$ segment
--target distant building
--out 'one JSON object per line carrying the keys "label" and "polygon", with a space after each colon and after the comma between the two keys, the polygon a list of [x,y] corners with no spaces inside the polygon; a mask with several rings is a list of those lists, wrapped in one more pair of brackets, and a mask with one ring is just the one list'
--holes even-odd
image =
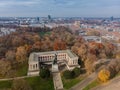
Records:
{"label": "distant building", "polygon": [[110,34],[107,34],[101,37],[104,38],[108,40],[119,40],[120,38],[118,36]]}
{"label": "distant building", "polygon": [[86,41],[91,42],[101,43],[102,42],[101,37],[97,36],[85,36],[83,37]]}
{"label": "distant building", "polygon": [[113,15],[111,18],[110,16],[110,20],[113,21],[114,19]]}
{"label": "distant building", "polygon": [[52,22],[50,21],[52,21],[51,15],[48,15],[48,21]]}
{"label": "distant building", "polygon": [[55,57],[55,53],[57,53],[57,61],[58,65],[60,63],[66,64],[67,68],[70,70],[74,69],[75,67],[79,67],[78,62],[78,56],[75,54],[70,50],[61,50],[59,51],[55,51],[43,52],[35,53],[31,53],[29,57],[29,60],[28,65],[29,63],[28,71],[28,75],[39,75],[40,67],[41,64],[39,63],[45,63],[51,65],[52,65],[53,61]]}
{"label": "distant building", "polygon": [[4,36],[10,34],[11,34],[11,33],[16,31],[16,29],[10,28],[0,28],[0,36]]}
{"label": "distant building", "polygon": [[80,27],[80,21],[75,21],[74,25],[77,27]]}
{"label": "distant building", "polygon": [[87,35],[86,31],[84,30],[80,30],[79,33],[80,36],[84,36]]}
{"label": "distant building", "polygon": [[108,32],[113,32],[115,30],[111,29],[108,29]]}
{"label": "distant building", "polygon": [[40,18],[38,16],[36,19],[37,23],[41,22],[40,21]]}

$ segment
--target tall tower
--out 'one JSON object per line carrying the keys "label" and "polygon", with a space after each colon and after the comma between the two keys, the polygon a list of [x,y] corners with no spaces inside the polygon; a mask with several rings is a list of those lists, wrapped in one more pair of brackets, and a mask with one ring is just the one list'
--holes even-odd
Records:
{"label": "tall tower", "polygon": [[38,16],[36,19],[37,23],[39,23],[40,19]]}
{"label": "tall tower", "polygon": [[48,15],[48,21],[51,22],[52,20],[51,15]]}
{"label": "tall tower", "polygon": [[114,19],[113,15],[111,18],[110,16],[110,20],[113,21]]}

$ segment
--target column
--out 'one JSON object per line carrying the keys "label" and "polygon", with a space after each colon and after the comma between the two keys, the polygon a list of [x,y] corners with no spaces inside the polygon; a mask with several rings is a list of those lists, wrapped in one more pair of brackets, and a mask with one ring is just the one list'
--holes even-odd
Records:
{"label": "column", "polygon": [[34,70],[34,65],[32,65],[32,70]]}
{"label": "column", "polygon": [[33,65],[29,64],[29,70],[32,70],[32,66]]}

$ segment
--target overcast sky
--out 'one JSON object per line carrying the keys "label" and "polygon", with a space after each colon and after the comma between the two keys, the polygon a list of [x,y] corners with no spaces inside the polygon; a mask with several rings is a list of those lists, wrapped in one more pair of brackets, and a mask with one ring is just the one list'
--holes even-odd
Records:
{"label": "overcast sky", "polygon": [[41,16],[46,16],[50,14],[51,16],[56,17],[77,17],[109,17],[113,16],[116,17],[120,17],[120,0],[0,0],[0,16],[32,16],[36,16],[34,17]]}

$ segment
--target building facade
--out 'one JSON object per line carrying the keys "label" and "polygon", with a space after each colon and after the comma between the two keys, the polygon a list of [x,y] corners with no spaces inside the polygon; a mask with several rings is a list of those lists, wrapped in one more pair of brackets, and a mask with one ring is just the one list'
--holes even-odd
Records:
{"label": "building facade", "polygon": [[28,65],[29,63],[28,71],[28,75],[39,75],[40,63],[50,63],[48,64],[52,65],[52,63],[55,57],[56,52],[57,54],[57,62],[59,63],[63,62],[62,63],[66,64],[67,68],[70,70],[74,69],[75,67],[79,67],[78,62],[78,56],[75,54],[70,50],[61,50],[57,51],[53,51],[45,52],[35,53],[31,53],[29,57],[29,60]]}

